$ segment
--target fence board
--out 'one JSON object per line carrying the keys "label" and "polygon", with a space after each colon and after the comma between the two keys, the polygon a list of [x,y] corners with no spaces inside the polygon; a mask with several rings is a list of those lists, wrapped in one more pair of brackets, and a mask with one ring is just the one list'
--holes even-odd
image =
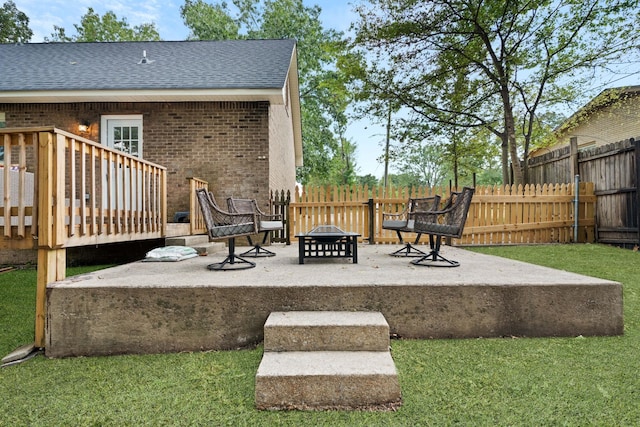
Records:
{"label": "fence board", "polygon": [[[573,242],[574,212],[574,184],[545,185],[477,187],[471,204],[463,236],[454,243],[466,245],[493,245],[527,243]],[[440,193],[444,200],[448,195],[448,190],[441,188],[365,188],[353,187],[308,187],[290,203],[288,211],[288,241],[295,240],[295,234],[307,232],[319,225],[332,224],[346,230],[361,233],[361,240],[367,240],[372,243],[399,243],[396,232],[381,229],[383,213],[397,213],[402,212],[409,197],[425,197]],[[592,242],[594,235],[596,198],[593,185],[580,184],[579,189],[579,241]],[[405,233],[404,237],[407,241],[415,239],[415,234]],[[428,243],[428,236],[422,236],[420,243]]]}
{"label": "fence board", "polygon": [[[593,183],[594,193],[597,197],[597,204],[593,207],[596,224],[594,230],[596,241],[630,247],[640,245],[640,192],[638,188],[640,180],[640,172],[637,159],[640,158],[640,141],[636,138],[630,139],[577,152],[579,174],[583,182]],[[569,174],[568,160],[570,155],[570,147],[565,147],[529,160],[529,172],[530,181],[535,183],[552,182],[564,182],[574,180]],[[590,235],[587,229],[585,238]]]}

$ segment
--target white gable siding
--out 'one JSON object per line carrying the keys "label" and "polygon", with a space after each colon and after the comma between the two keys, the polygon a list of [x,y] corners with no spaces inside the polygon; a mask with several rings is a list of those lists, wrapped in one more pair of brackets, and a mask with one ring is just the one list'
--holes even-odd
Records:
{"label": "white gable siding", "polygon": [[270,189],[275,190],[289,190],[293,193],[295,189],[296,175],[294,138],[291,113],[284,105],[275,105],[271,104],[269,111],[269,171]]}

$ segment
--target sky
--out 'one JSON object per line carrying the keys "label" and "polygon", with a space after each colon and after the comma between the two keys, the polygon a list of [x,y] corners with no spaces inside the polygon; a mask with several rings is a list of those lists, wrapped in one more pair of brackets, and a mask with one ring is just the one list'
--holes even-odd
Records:
{"label": "sky", "polygon": [[[144,23],[155,23],[161,38],[168,41],[185,40],[188,36],[188,29],[184,26],[180,14],[180,7],[184,4],[183,0],[65,0],[13,0],[17,8],[29,17],[29,25],[33,32],[32,43],[44,42],[44,37],[50,37],[54,30],[54,25],[65,28],[67,35],[75,34],[74,24],[79,24],[82,16],[86,14],[88,7],[93,8],[95,12],[101,15],[112,10],[119,19],[126,18],[131,27]],[[371,174],[381,178],[384,173],[384,165],[376,161],[383,153],[384,129],[366,120],[351,120],[345,136],[357,145],[356,160],[359,175]],[[350,25],[355,16],[345,0],[322,0],[308,1],[304,0],[306,6],[318,5],[322,8],[321,19],[325,28],[330,28],[347,33]]]}

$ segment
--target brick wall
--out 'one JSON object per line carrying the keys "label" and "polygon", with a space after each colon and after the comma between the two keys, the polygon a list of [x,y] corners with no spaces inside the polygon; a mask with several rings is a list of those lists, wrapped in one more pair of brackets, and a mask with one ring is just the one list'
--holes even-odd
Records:
{"label": "brick wall", "polygon": [[[79,122],[86,120],[91,123],[90,134],[85,136],[99,143],[100,136],[100,117],[104,114],[143,114],[143,150],[145,159],[167,167],[167,199],[169,219],[177,212],[189,210],[188,177],[194,176],[208,181],[215,196],[221,204],[230,196],[258,199],[262,207],[268,199],[271,186],[269,167],[269,104],[265,102],[186,102],[182,103],[88,103],[66,104],[0,104],[0,112],[6,113],[6,127],[53,126],[77,134]],[[288,162],[283,166],[290,167]],[[293,143],[289,149],[293,151]]]}

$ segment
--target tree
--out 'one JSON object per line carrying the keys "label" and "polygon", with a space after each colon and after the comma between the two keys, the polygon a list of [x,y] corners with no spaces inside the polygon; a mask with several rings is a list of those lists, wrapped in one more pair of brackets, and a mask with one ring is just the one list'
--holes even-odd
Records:
{"label": "tree", "polygon": [[356,177],[356,183],[360,185],[366,185],[370,188],[378,186],[380,182],[378,178],[375,176],[371,174],[367,174],[362,176],[360,175]]}
{"label": "tree", "polygon": [[[627,30],[634,27],[638,14],[638,0],[433,0],[419,2],[409,0],[371,0],[369,5],[358,6],[359,21],[355,25],[355,45],[368,61],[365,87],[378,96],[393,99],[411,111],[422,127],[448,126],[456,128],[485,128],[500,140],[503,183],[509,183],[511,166],[516,184],[525,182],[527,177],[526,162],[541,117],[559,103],[578,98],[591,86],[595,70],[601,70],[638,52],[639,32]],[[388,78],[389,70],[393,70],[393,79]]]}
{"label": "tree", "polygon": [[32,38],[33,34],[32,30],[29,27],[29,19],[26,14],[17,9],[16,4],[12,1],[6,1],[0,9],[0,43],[26,43]]}
{"label": "tree", "polygon": [[180,9],[183,21],[187,27],[191,30],[190,39],[211,40],[216,40],[239,39],[240,24],[232,18],[226,2],[223,2],[219,4],[211,5],[201,0],[186,0],[184,5]]}
{"label": "tree", "polygon": [[432,144],[425,142],[420,143],[403,145],[403,154],[399,156],[401,169],[406,175],[414,176],[419,183],[430,187],[435,186],[442,185],[445,181],[448,169],[442,160],[441,149],[438,144]]}
{"label": "tree", "polygon": [[298,180],[304,184],[315,183],[352,183],[355,178],[354,146],[343,136],[347,121],[346,110],[349,100],[349,94],[340,72],[335,64],[346,46],[342,39],[342,34],[333,30],[323,28],[320,18],[321,9],[317,6],[305,6],[301,0],[232,0],[233,8],[225,2],[210,4],[200,0],[186,0],[181,12],[185,25],[191,30],[190,38],[204,40],[235,39],[276,39],[289,38],[297,40],[298,63],[302,121],[304,166],[298,170]]}
{"label": "tree", "polygon": [[388,187],[405,187],[409,188],[416,187],[414,188],[425,186],[424,181],[418,175],[411,173],[404,172],[396,174],[389,174],[388,179]]}
{"label": "tree", "polygon": [[87,13],[82,16],[80,24],[74,24],[77,35],[67,36],[65,28],[54,26],[54,32],[50,38],[45,37],[45,41],[52,42],[106,42],[129,41],[150,41],[161,40],[154,23],[145,23],[131,28],[126,18],[118,19],[114,12],[110,11],[106,12],[102,17],[93,10],[93,8],[88,8]]}

